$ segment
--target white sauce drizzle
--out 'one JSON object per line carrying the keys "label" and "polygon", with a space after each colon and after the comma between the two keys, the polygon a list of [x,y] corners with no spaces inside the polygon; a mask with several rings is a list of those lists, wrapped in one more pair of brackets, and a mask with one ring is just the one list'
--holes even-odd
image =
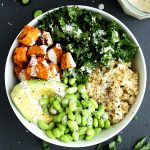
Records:
{"label": "white sauce drizzle", "polygon": [[19,74],[19,79],[22,81],[26,81],[25,72],[26,71],[22,70],[21,71]]}
{"label": "white sauce drizzle", "polygon": [[71,67],[76,67],[76,63],[75,63],[71,54],[72,53],[68,53],[69,57],[68,55],[69,59],[69,60]]}
{"label": "white sauce drizzle", "polygon": [[47,52],[49,60],[54,63],[57,64],[57,57],[53,49],[48,50],[48,54]]}
{"label": "white sauce drizzle", "polygon": [[150,12],[150,0],[129,0],[130,3],[137,8],[141,10],[146,12]]}
{"label": "white sauce drizzle", "polygon": [[57,43],[56,46],[57,49],[61,49],[61,47],[60,43]]}
{"label": "white sauce drizzle", "polygon": [[31,66],[32,66],[30,75],[34,77],[36,77],[36,65],[38,64],[37,59],[35,55],[31,55],[31,59],[30,62]]}
{"label": "white sauce drizzle", "polygon": [[45,45],[50,46],[53,44],[53,41],[51,36],[49,32],[44,31],[41,38],[42,39],[42,43]]}
{"label": "white sauce drizzle", "polygon": [[43,45],[42,45],[40,47],[43,51],[45,55],[48,47],[49,46]]}

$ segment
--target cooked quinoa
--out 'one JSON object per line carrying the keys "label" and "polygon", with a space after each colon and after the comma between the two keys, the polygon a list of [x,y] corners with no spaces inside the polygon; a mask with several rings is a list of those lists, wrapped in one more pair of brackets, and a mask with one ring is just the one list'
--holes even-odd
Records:
{"label": "cooked quinoa", "polygon": [[125,63],[115,62],[110,69],[103,66],[101,66],[91,73],[89,84],[88,82],[87,86],[87,90],[90,96],[97,100],[99,103],[104,104],[109,115],[109,118],[113,124],[117,123],[125,117],[125,116],[128,112],[131,106],[134,102],[138,93],[138,74],[132,71],[131,66],[130,68],[130,63],[126,64]]}

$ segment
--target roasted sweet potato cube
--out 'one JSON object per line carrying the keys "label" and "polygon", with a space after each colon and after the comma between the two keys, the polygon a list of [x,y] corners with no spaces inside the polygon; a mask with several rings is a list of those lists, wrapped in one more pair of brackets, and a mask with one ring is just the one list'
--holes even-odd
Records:
{"label": "roasted sweet potato cube", "polygon": [[33,55],[40,56],[45,56],[47,48],[47,46],[45,45],[41,45],[39,46],[35,45],[30,47],[29,48],[27,52],[28,57],[29,56]]}
{"label": "roasted sweet potato cube", "polygon": [[56,44],[56,46],[51,49],[47,52],[48,57],[51,62],[56,64],[61,61],[62,52],[62,48],[61,48],[60,44]]}
{"label": "roasted sweet potato cube", "polygon": [[15,65],[14,68],[15,73],[18,78],[20,71],[21,73],[22,67],[19,67],[18,65]]}
{"label": "roasted sweet potato cube", "polygon": [[27,56],[26,52],[27,54],[27,47],[19,47],[17,48],[16,48],[13,54],[13,59],[15,63],[27,62],[28,61]]}
{"label": "roasted sweet potato cube", "polygon": [[40,63],[38,63],[36,67],[36,71],[37,77],[41,79],[48,80],[49,78],[49,68],[48,68],[42,64]]}
{"label": "roasted sweet potato cube", "polygon": [[54,79],[58,81],[60,81],[60,70],[57,64],[51,63],[49,64],[50,72],[50,78]]}
{"label": "roasted sweet potato cube", "polygon": [[18,41],[23,44],[27,46],[33,46],[36,42],[38,38],[41,34],[40,30],[31,26],[26,25],[23,29],[18,38]]}
{"label": "roasted sweet potato cube", "polygon": [[32,56],[28,66],[27,69],[27,73],[34,77],[40,78],[41,79],[48,80],[49,76],[49,66],[46,61],[43,57],[40,57],[36,58],[36,56]]}
{"label": "roasted sweet potato cube", "polygon": [[76,63],[74,61],[72,56],[70,52],[67,52],[63,54],[61,58],[61,69],[73,68],[76,67]]}
{"label": "roasted sweet potato cube", "polygon": [[25,69],[26,63],[22,62],[21,62],[17,62],[14,64],[23,69],[24,67]]}

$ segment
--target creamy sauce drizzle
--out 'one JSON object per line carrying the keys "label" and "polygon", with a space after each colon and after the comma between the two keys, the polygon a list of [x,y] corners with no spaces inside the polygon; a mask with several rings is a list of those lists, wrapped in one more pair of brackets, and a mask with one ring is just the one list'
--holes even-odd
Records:
{"label": "creamy sauce drizzle", "polygon": [[30,75],[34,77],[36,77],[36,66],[38,63],[37,59],[35,55],[32,55],[31,58],[30,63],[32,67]]}
{"label": "creamy sauce drizzle", "polygon": [[48,56],[49,60],[56,64],[57,64],[57,57],[53,49],[50,49],[48,52]]}
{"label": "creamy sauce drizzle", "polygon": [[130,3],[137,8],[141,10],[146,12],[150,12],[150,0],[129,0]]}

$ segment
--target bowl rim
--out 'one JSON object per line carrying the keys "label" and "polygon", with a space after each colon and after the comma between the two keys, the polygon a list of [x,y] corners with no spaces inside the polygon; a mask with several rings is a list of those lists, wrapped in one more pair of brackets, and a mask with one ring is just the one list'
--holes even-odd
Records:
{"label": "bowl rim", "polygon": [[[37,137],[50,143],[56,145],[66,147],[85,147],[95,145],[103,142],[111,138],[116,135],[121,131],[128,125],[135,115],[139,109],[143,100],[146,88],[147,76],[146,64],[142,50],[138,42],[130,30],[126,27],[124,23],[123,23],[118,19],[112,15],[106,12],[93,7],[82,5],[67,5],[65,6],[58,7],[47,11],[41,15],[29,22],[27,25],[32,25],[33,27],[35,23],[36,25],[39,19],[40,21],[48,12],[50,13],[62,7],[69,7],[76,6],[82,9],[86,9],[86,10],[100,13],[104,18],[109,18],[109,20],[113,20],[117,22],[122,28],[124,31],[125,29],[127,33],[128,31],[129,36],[135,43],[139,48],[138,49],[142,59],[141,59],[143,64],[144,70],[143,74],[144,74],[143,78],[144,80],[142,93],[140,97],[138,105],[135,110],[131,113],[131,115],[127,121],[118,129],[108,136],[102,139],[88,142],[81,144],[82,140],[79,144],[75,144],[75,146],[71,141],[71,144],[60,142],[59,142],[56,140],[48,140],[48,137],[46,140],[42,135],[42,137],[36,133],[37,132],[31,130],[31,128],[27,127],[23,121],[26,120],[20,113],[18,110],[11,101],[10,95],[6,82],[7,73],[6,71],[8,60],[11,54],[11,50],[12,50],[14,44],[22,30],[20,32],[16,37],[12,44],[10,49],[9,50],[6,61],[5,66],[4,80],[5,82],[5,88],[9,102],[15,114],[20,121],[24,126],[26,128],[33,134]],[[21,115],[22,117],[19,116]]]}

